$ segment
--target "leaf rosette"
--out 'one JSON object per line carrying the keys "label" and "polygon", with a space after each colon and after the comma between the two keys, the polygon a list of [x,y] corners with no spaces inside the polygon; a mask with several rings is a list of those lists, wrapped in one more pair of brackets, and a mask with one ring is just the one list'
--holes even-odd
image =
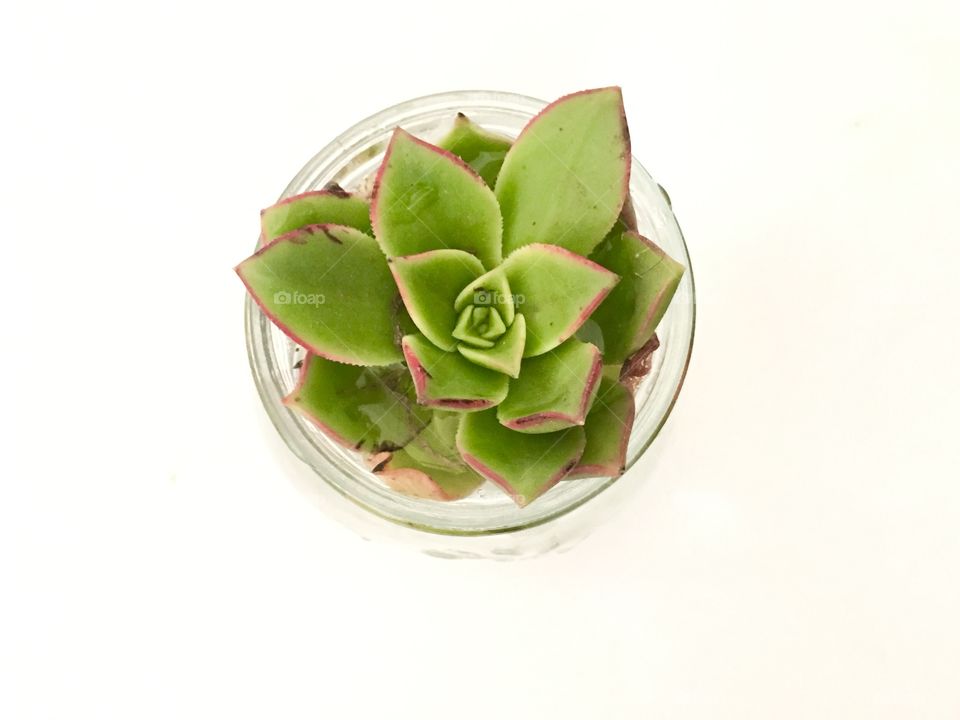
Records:
{"label": "leaf rosette", "polygon": [[[683,267],[629,227],[630,142],[619,88],[602,88],[562,97],[531,120],[515,141],[490,133],[459,114],[450,133],[435,146],[397,127],[377,173],[370,203],[337,187],[290,198],[262,212],[262,246],[236,269],[262,311],[318,361],[308,363],[288,403],[342,443],[364,450],[394,453],[378,469],[392,488],[417,497],[450,500],[466,496],[487,478],[523,506],[565,477],[621,473],[633,414],[632,392],[617,379],[621,365],[648,343],[681,278]],[[294,303],[293,298],[314,297],[312,304]]]}

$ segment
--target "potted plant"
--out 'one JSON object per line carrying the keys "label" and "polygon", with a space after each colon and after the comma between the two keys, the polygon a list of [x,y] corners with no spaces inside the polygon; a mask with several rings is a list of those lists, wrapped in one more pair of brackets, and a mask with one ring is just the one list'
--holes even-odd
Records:
{"label": "potted plant", "polygon": [[[603,88],[566,95],[529,118],[486,97],[446,96],[425,114],[421,100],[398,107],[346,134],[346,139],[364,138],[324,168],[326,179],[309,164],[278,203],[262,211],[258,249],[236,269],[249,292],[248,324],[285,336],[297,374],[293,386],[278,388],[264,401],[288,442],[304,456],[284,428],[292,422],[322,435],[328,456],[331,443],[364,482],[338,490],[369,508],[375,494],[378,514],[425,529],[471,533],[471,529],[410,520],[411,505],[435,519],[457,505],[490,505],[491,487],[499,488],[521,517],[547,501],[559,485],[587,484],[595,495],[630,464],[639,390],[660,352],[657,329],[681,288],[670,377],[669,405],[656,409],[658,429],[681,384],[692,340],[693,302],[688,257],[666,197],[633,159],[620,88]],[[262,394],[264,386],[256,364],[265,344],[261,335],[250,352]],[[515,96],[495,95],[502,102],[517,104]],[[420,111],[404,122],[411,105]],[[402,510],[383,512],[383,502]]]}

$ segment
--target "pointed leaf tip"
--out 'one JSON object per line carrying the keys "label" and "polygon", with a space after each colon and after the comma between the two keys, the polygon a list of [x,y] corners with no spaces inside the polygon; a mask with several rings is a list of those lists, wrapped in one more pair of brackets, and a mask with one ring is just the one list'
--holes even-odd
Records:
{"label": "pointed leaf tip", "polygon": [[339,185],[333,185],[319,191],[311,191],[287,198],[261,211],[261,246],[268,244],[282,235],[310,225],[325,224],[336,224],[354,228],[366,234],[371,234],[370,207],[367,201],[344,191]]}
{"label": "pointed leaf tip", "polygon": [[496,410],[492,409],[466,415],[461,422],[457,437],[457,445],[465,462],[481,475],[498,485],[521,507],[526,506],[567,475],[576,465],[585,447],[585,436],[583,427],[574,427],[558,432],[535,435],[516,432],[501,425],[496,416]]}
{"label": "pointed leaf tip", "polygon": [[335,225],[313,225],[283,235],[237,266],[236,271],[263,312],[290,338],[316,355],[344,363],[375,366],[393,364],[403,358],[393,340],[396,314],[394,304],[397,290],[386,262],[374,239],[352,228]]}
{"label": "pointed leaf tip", "polygon": [[471,120],[464,113],[458,113],[453,127],[447,135],[439,141],[438,146],[458,156],[465,162],[492,188],[495,184],[504,159],[512,143],[511,139],[488,131]]}
{"label": "pointed leaf tip", "polygon": [[620,275],[622,279],[590,317],[587,337],[599,337],[606,363],[621,363],[644,346],[653,335],[674,296],[684,273],[684,267],[670,257],[650,240],[632,231],[622,232],[614,230],[590,256],[591,260]]}
{"label": "pointed leaf tip", "polygon": [[387,257],[410,255],[438,249],[456,249],[475,254],[487,269],[497,266],[501,259],[502,220],[496,198],[480,177],[459,158],[398,128],[392,137],[376,179],[371,210],[372,224],[378,241]]}
{"label": "pointed leaf tip", "polygon": [[623,207],[628,192],[631,160],[629,134],[626,122],[621,91],[617,86],[583,91],[566,96],[549,105],[529,123],[507,153],[495,187],[503,217],[504,252],[509,255],[514,249],[533,243],[550,243],[560,245],[580,254],[587,255],[612,227]]}

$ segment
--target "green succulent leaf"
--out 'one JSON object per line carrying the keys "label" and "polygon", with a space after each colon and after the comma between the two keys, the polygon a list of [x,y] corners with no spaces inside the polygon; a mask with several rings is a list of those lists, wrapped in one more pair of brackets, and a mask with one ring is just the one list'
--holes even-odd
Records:
{"label": "green succulent leaf", "polygon": [[402,360],[402,354],[394,342],[394,329],[397,316],[394,304],[397,291],[386,261],[374,239],[355,229],[336,225],[313,225],[283,235],[237,266],[236,270],[253,298],[269,318],[293,340],[315,354],[342,363],[377,366],[391,364]]}
{"label": "green succulent leaf", "polygon": [[650,340],[673,297],[684,272],[684,267],[670,257],[650,240],[634,232],[615,232],[610,234],[589,258],[597,263],[621,276],[621,280],[591,316],[581,336],[596,341],[601,348],[606,363],[621,363]]}
{"label": "green succulent leaf", "polygon": [[633,394],[622,384],[605,377],[601,379],[597,396],[589,413],[584,427],[586,435],[586,446],[578,464],[568,477],[614,477],[620,475],[624,470],[628,440],[633,426],[635,410]]}
{"label": "green succulent leaf", "polygon": [[594,345],[571,338],[553,350],[536,357],[525,359],[521,365],[519,377],[511,382],[507,396],[497,408],[497,417],[504,426],[522,433],[550,433],[570,426],[583,425],[596,393],[603,366],[600,352]]}
{"label": "green succulent leaf", "polygon": [[404,494],[417,497],[445,501],[460,499],[472,494],[485,480],[464,463],[456,447],[455,438],[462,414],[453,412],[436,411],[430,424],[404,448],[394,453],[391,457],[377,472],[390,487]]}
{"label": "green succulent leaf", "polygon": [[531,243],[549,243],[559,245],[585,256],[603,239],[621,212],[628,190],[631,157],[629,139],[620,88],[613,87],[581,92],[566,96],[548,106],[528,124],[507,154],[496,184],[496,191],[503,217],[504,252],[508,255],[516,249]]}
{"label": "green succulent leaf", "polygon": [[495,307],[490,308],[476,307],[475,317],[482,312],[486,316],[481,318],[477,327],[477,331],[482,338],[489,340],[499,338],[507,329],[498,311]]}
{"label": "green succulent leaf", "polygon": [[522,314],[516,314],[513,323],[491,348],[485,348],[471,347],[465,344],[458,345],[458,350],[465,358],[476,364],[494,371],[516,378],[520,373],[523,351],[526,338],[526,324]]}
{"label": "green succulent leaf", "polygon": [[472,304],[479,307],[487,306],[496,308],[507,327],[512,325],[515,313],[515,305],[506,276],[503,271],[502,267],[498,267],[477,278],[463,289],[455,300],[454,306],[457,311],[461,311]]}
{"label": "green succulent leaf", "polygon": [[511,496],[518,505],[525,506],[551,487],[576,466],[585,446],[585,435],[582,427],[574,427],[554,433],[538,434],[519,433],[500,425],[495,409],[464,415],[457,436],[457,446],[465,462],[481,475],[495,483]]}
{"label": "green succulent leaf", "polygon": [[403,256],[446,248],[462,250],[476,255],[487,269],[494,267],[501,261],[501,237],[502,223],[498,204],[490,188],[458,157],[416,138],[399,128],[394,133],[376,179],[371,211],[372,224],[378,241],[387,257]]}
{"label": "green succulent leaf", "polygon": [[457,344],[452,335],[457,323],[458,314],[454,307],[455,301],[463,287],[483,273],[482,263],[473,255],[460,250],[441,249],[409,256],[393,258],[389,263],[405,306],[418,329],[434,344],[443,350],[454,351]]}
{"label": "green succulent leaf", "polygon": [[366,234],[371,234],[370,207],[365,199],[351,195],[337,186],[333,186],[325,190],[308,192],[287,198],[261,211],[261,244],[265,245],[282,235],[309,225],[324,224],[336,224],[354,228]]}
{"label": "green succulent leaf", "polygon": [[383,367],[362,367],[334,362],[315,355],[308,355],[304,361],[297,387],[282,401],[287,407],[304,415],[338,443],[367,453],[394,450],[405,445],[418,435],[430,421],[432,411],[417,404],[412,379],[402,364]]}
{"label": "green succulent leaf", "polygon": [[447,352],[436,347],[422,335],[407,335],[402,342],[402,349],[415,385],[419,403],[428,406],[467,412],[485,409],[500,403],[506,395],[509,381],[507,376],[472,363],[457,352]]}
{"label": "green succulent leaf", "polygon": [[520,248],[504,261],[502,267],[516,303],[526,319],[527,339],[523,357],[532,357],[551,350],[573,335],[618,282],[618,276],[583,257],[558,246],[535,244]]}
{"label": "green succulent leaf", "polygon": [[439,147],[448,151],[459,157],[471,167],[485,182],[490,188],[494,186],[505,156],[512,143],[510,139],[486,130],[472,121],[464,114],[458,113],[451,131],[438,143]]}

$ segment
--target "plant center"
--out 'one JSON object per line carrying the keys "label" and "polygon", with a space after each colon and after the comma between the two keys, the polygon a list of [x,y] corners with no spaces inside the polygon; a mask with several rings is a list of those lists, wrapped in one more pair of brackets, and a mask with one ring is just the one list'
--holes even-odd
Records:
{"label": "plant center", "polygon": [[494,346],[496,340],[506,332],[507,328],[498,310],[490,305],[482,305],[472,304],[462,308],[455,328],[452,334],[457,339],[472,346],[482,348],[489,348]]}

